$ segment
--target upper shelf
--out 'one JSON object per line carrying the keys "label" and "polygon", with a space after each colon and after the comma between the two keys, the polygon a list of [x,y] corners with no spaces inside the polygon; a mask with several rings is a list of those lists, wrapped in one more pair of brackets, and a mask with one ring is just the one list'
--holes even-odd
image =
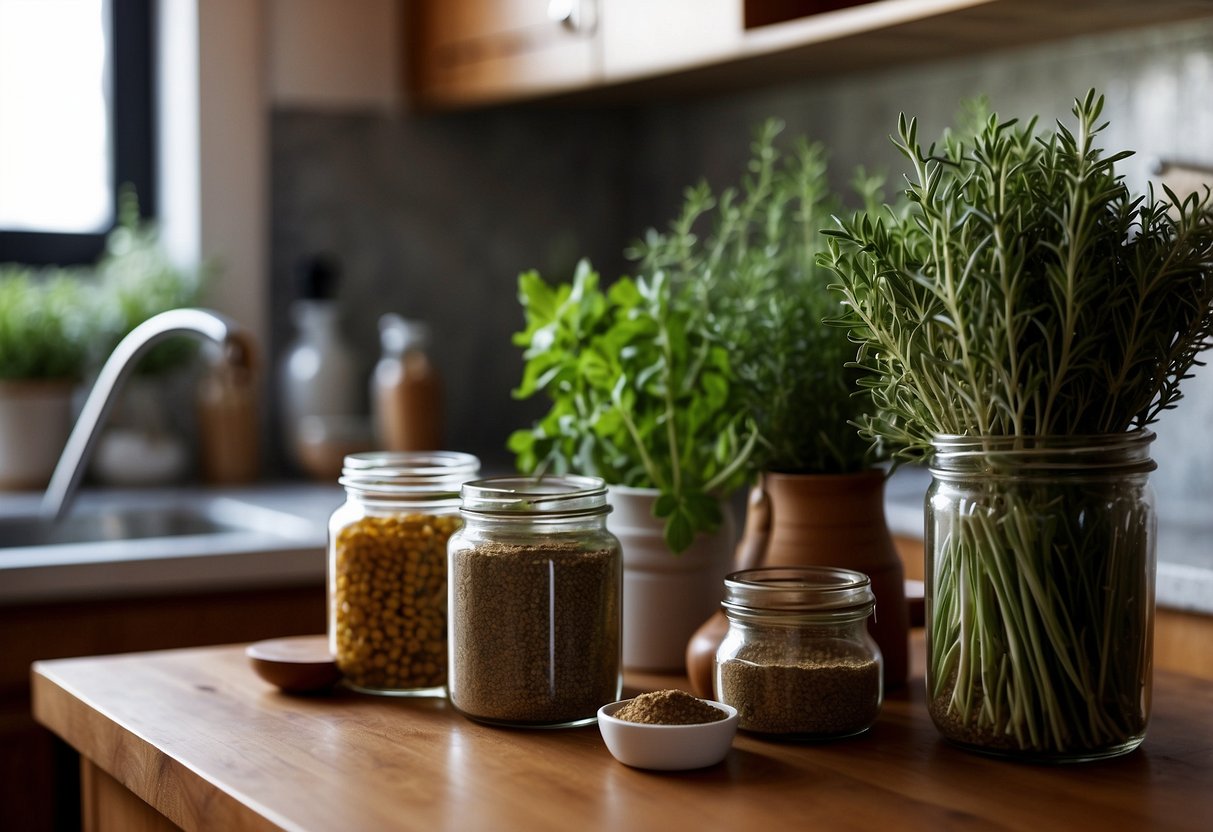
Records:
{"label": "upper shelf", "polygon": [[[409,5],[409,86],[414,104],[426,109],[455,109],[557,97],[603,101],[638,101],[658,95],[727,90],[966,55],[1078,36],[1192,20],[1213,15],[1213,0],[925,0],[661,0],[487,0],[417,0]],[[561,22],[554,13],[571,9],[570,18]]]}

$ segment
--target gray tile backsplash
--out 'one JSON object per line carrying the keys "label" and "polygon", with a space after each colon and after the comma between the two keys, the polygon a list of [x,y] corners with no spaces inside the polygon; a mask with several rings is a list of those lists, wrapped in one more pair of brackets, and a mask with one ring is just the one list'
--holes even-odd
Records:
{"label": "gray tile backsplash", "polygon": [[[1154,156],[1213,166],[1213,23],[1199,23],[1051,44],[1005,53],[798,83],[738,94],[649,102],[626,108],[511,108],[457,115],[387,117],[280,111],[273,115],[272,333],[277,350],[289,334],[288,303],[295,296],[291,268],[301,255],[325,249],[341,257],[347,273],[341,296],[346,331],[370,367],[377,353],[374,324],[379,313],[393,311],[430,321],[436,331],[436,356],[448,385],[449,444],[505,460],[501,448],[510,430],[530,419],[538,406],[511,401],[509,391],[519,376],[520,358],[509,337],[522,323],[514,293],[518,271],[535,266],[549,277],[568,276],[577,257],[586,255],[611,276],[627,268],[620,251],[649,225],[665,225],[678,209],[684,188],[702,177],[719,186],[735,180],[747,155],[751,128],[772,114],[786,120],[790,132],[824,140],[833,150],[833,175],[843,188],[855,164],[896,172],[900,160],[888,141],[900,110],[918,116],[925,136],[952,122],[961,100],[984,93],[1003,115],[1040,113],[1044,119],[1068,118],[1071,99],[1093,85],[1107,94],[1105,147],[1139,151],[1120,168],[1135,188],[1144,188]],[[1158,424],[1156,487],[1164,513],[1181,504],[1194,515],[1206,516],[1213,488],[1213,374],[1202,372],[1187,387],[1188,398]]]}
{"label": "gray tile backsplash", "polygon": [[509,337],[523,325],[515,294],[518,271],[534,267],[551,276],[570,274],[578,257],[584,254],[611,271],[619,269],[627,219],[621,210],[630,148],[625,124],[610,113],[535,110],[527,112],[487,112],[444,117],[392,119],[374,116],[325,116],[283,111],[274,115],[272,134],[272,341],[278,354],[291,334],[289,303],[296,295],[294,268],[301,257],[321,250],[340,259],[344,272],[339,295],[344,333],[363,358],[367,373],[378,355],[377,317],[389,311],[428,321],[433,329],[433,354],[446,383],[449,446],[503,457],[504,437],[536,415],[536,404],[512,402],[509,392],[519,378],[520,358]]}

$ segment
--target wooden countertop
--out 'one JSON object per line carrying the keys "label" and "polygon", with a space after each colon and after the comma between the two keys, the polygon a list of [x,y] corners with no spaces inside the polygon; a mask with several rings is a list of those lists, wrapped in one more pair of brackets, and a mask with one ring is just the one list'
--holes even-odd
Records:
{"label": "wooden countertop", "polygon": [[[253,674],[239,645],[36,663],[33,675],[34,715],[103,771],[185,829],[261,830],[524,829],[1009,829],[1134,829],[1201,830],[1213,829],[1213,686],[1194,678],[1170,673],[1156,675],[1153,720],[1143,748],[1121,759],[1073,766],[1043,767],[986,758],[953,748],[939,738],[925,711],[920,680],[888,700],[876,725],[863,737],[825,744],[778,743],[739,734],[725,762],[697,772],[655,773],[628,768],[612,759],[595,727],[553,731],[508,730],[481,726],[461,717],[440,700],[403,700],[343,694],[311,698],[283,696]],[[636,677],[634,686],[661,684],[661,677]]]}

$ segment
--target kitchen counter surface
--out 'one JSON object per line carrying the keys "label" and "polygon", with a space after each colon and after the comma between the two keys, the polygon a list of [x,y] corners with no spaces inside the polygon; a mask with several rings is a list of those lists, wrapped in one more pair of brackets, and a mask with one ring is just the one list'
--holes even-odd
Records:
{"label": "kitchen counter surface", "polygon": [[[35,717],[82,753],[85,828],[168,828],[166,819],[186,829],[262,830],[557,829],[1025,829],[1137,829],[1208,830],[1213,821],[1213,688],[1194,677],[1158,674],[1150,733],[1141,749],[1117,760],[1063,767],[1044,767],[992,759],[955,749],[939,739],[924,709],[921,680],[888,699],[876,726],[865,736],[826,744],[777,743],[739,734],[725,762],[696,772],[655,773],[627,768],[610,757],[595,727],[555,731],[508,730],[477,725],[456,714],[443,700],[376,698],[343,693],[327,697],[287,697],[254,676],[239,646],[38,662],[33,679]],[[629,687],[665,686],[678,680],[638,676]],[[915,651],[921,668],[921,637]]]}

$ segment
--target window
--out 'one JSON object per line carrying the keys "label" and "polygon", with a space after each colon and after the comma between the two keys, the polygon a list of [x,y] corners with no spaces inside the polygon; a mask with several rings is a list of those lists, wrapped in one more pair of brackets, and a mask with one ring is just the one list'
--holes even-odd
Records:
{"label": "window", "polygon": [[93,262],[103,249],[105,236],[115,223],[118,186],[130,182],[138,193],[142,214],[153,216],[150,12],[150,0],[0,0],[0,262],[63,264]]}

